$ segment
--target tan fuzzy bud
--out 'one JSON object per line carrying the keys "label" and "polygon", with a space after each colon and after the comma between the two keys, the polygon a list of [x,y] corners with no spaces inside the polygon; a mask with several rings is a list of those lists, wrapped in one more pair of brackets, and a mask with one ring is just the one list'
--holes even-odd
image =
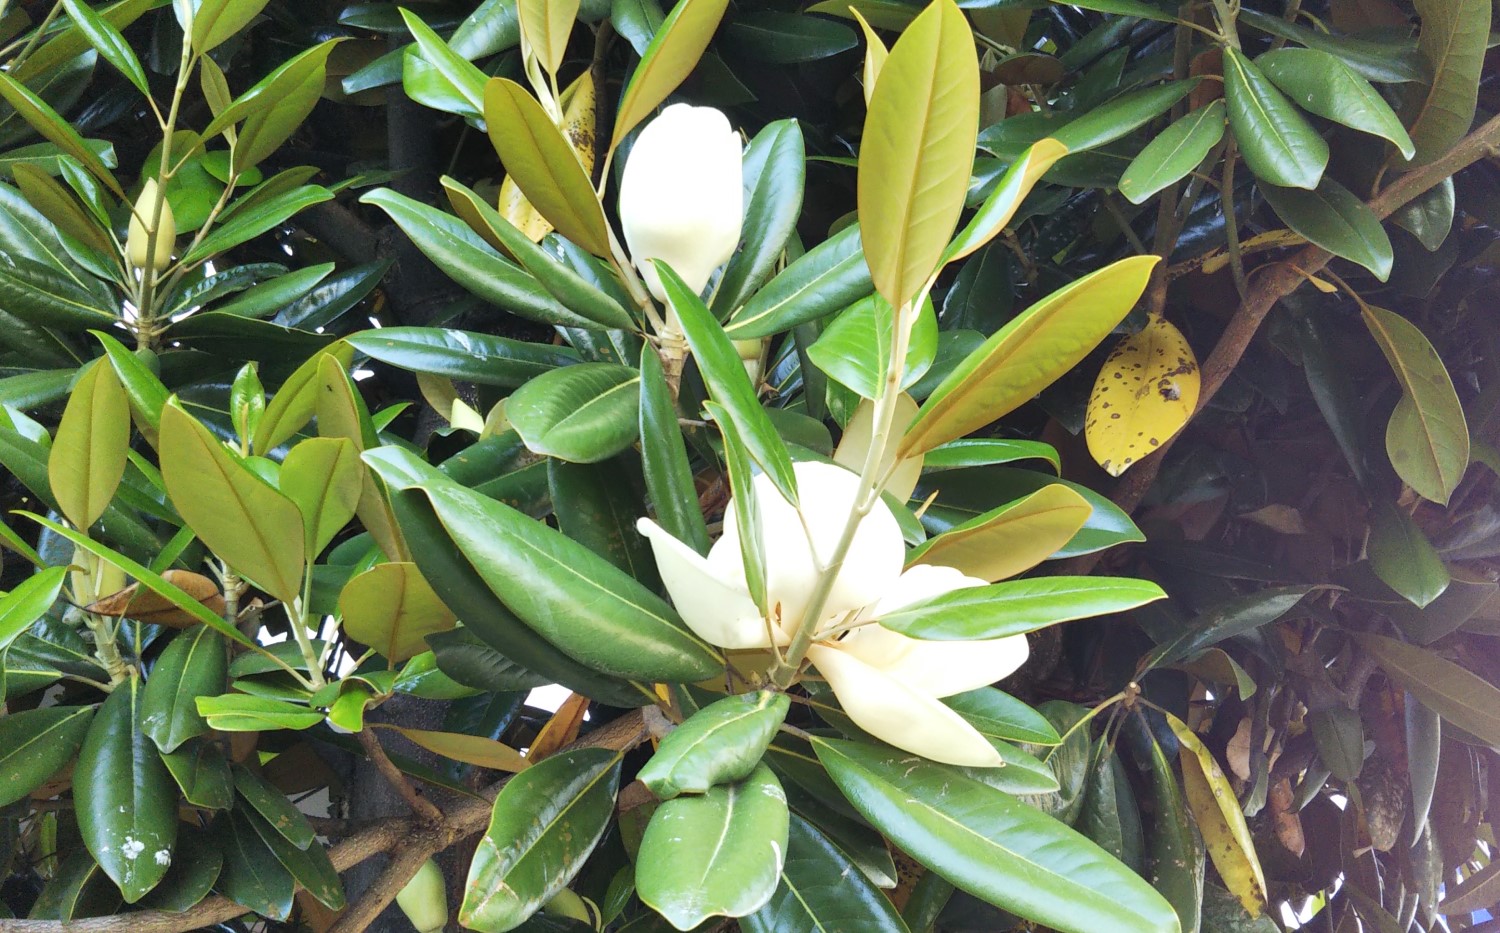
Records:
{"label": "tan fuzzy bud", "polygon": [[[169,202],[162,199],[155,179],[147,179],[131,214],[126,250],[127,260],[133,268],[144,269],[148,267],[157,272],[164,270],[170,263],[176,235],[175,219]],[[158,203],[160,201],[160,213],[155,241],[151,243],[151,225],[157,217]]]}

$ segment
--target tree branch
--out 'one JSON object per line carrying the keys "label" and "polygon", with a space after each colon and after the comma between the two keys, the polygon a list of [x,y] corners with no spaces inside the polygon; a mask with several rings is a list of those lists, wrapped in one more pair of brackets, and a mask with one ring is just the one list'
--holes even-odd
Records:
{"label": "tree branch", "polygon": [[[1213,350],[1201,366],[1202,382],[1196,414],[1203,410],[1235,369],[1268,313],[1278,302],[1305,282],[1307,276],[1323,268],[1334,257],[1322,248],[1309,244],[1289,259],[1263,267],[1252,280],[1249,292],[1236,310]],[[1403,175],[1367,203],[1380,220],[1463,169],[1492,153],[1500,142],[1500,117],[1493,118],[1472,132],[1439,159]],[[1173,445],[1170,441],[1134,466],[1117,487],[1112,500],[1128,513],[1135,510],[1156,479],[1167,450]],[[1058,569],[1059,573],[1086,575],[1098,564],[1099,553],[1075,558]]]}
{"label": "tree branch", "polygon": [[378,772],[392,786],[414,814],[426,821],[436,823],[442,820],[443,814],[435,805],[420,794],[388,757],[372,729],[367,726],[355,735]]}
{"label": "tree branch", "polygon": [[[332,846],[328,854],[336,870],[341,873],[379,854],[394,851],[402,853],[387,867],[366,897],[350,906],[344,916],[374,917],[391,901],[427,857],[487,827],[493,801],[509,779],[509,775],[488,786],[479,799],[464,799],[442,815],[437,825],[415,817],[376,824]],[[212,896],[184,912],[149,910],[71,921],[35,920],[0,920],[0,933],[183,933],[230,920],[250,912],[221,895]],[[637,709],[581,737],[567,748],[591,747],[625,751],[645,741],[648,735],[641,712]],[[364,928],[343,926],[341,919],[340,933]],[[414,851],[423,853],[413,861],[406,853]],[[397,865],[407,874],[398,878]]]}

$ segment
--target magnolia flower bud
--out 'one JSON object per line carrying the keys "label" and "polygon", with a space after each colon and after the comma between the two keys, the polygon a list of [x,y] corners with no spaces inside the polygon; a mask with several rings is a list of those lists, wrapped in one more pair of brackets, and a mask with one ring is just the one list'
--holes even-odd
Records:
{"label": "magnolia flower bud", "polygon": [[713,108],[675,104],[668,107],[641,131],[628,157],[621,182],[619,208],[624,235],[633,260],[653,295],[665,303],[666,297],[651,259],[664,260],[694,292],[701,292],[714,270],[728,260],[739,242],[744,216],[741,141],[723,113]]}
{"label": "magnolia flower bud", "polygon": [[396,902],[419,933],[439,933],[446,925],[448,918],[445,884],[441,871],[432,859],[428,859],[396,897]]}
{"label": "magnolia flower bud", "polygon": [[[169,202],[162,198],[155,179],[148,179],[144,184],[140,195],[133,209],[129,225],[126,253],[129,264],[134,268],[143,269],[148,267],[159,273],[169,265],[176,236],[175,219]],[[154,244],[150,243],[151,226],[156,215],[160,201],[160,216]],[[148,257],[148,243],[152,249]]]}

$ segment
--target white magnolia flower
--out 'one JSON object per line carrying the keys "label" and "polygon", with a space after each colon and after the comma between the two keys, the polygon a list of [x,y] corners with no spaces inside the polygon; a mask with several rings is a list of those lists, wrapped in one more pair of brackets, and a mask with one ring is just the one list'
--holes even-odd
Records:
{"label": "white magnolia flower", "polygon": [[906,550],[894,514],[881,502],[863,519],[818,620],[803,619],[817,580],[817,559],[831,555],[850,513],[859,485],[856,475],[836,465],[805,461],[795,465],[802,514],[781,497],[766,475],[757,476],[753,485],[762,531],[769,618],[757,609],[746,582],[732,504],[726,515],[724,533],[704,558],[649,519],[640,519],[638,529],[651,543],[661,576],[681,617],[699,636],[726,649],[761,649],[786,645],[801,625],[814,623],[816,635],[807,655],[856,725],[886,742],[937,761],[970,766],[998,766],[1002,761],[987,739],[938,699],[988,685],[1016,670],[1028,656],[1025,635],[982,641],[922,641],[882,628],[876,622],[884,615],[927,598],[986,583],[950,567],[919,565],[902,572]]}
{"label": "white magnolia flower", "polygon": [[621,181],[619,209],[625,239],[631,256],[652,294],[660,301],[667,301],[651,259],[664,260],[695,293],[703,290],[714,270],[730,258],[740,239],[744,213],[741,140],[723,113],[714,108],[675,104],[668,107],[642,130],[628,156]]}

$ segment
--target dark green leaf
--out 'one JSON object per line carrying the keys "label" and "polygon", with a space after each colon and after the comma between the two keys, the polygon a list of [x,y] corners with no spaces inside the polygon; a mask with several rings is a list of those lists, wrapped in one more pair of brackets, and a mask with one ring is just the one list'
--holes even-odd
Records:
{"label": "dark green leaf", "polygon": [[794,813],[790,821],[788,844],[780,884],[769,902],[758,911],[741,918],[740,927],[748,933],[788,933],[793,930],[823,933],[907,933],[908,929],[888,898],[855,868],[848,856],[815,826]]}
{"label": "dark green leaf", "polygon": [[636,776],[659,798],[665,800],[683,793],[705,794],[713,785],[743,780],[759,764],[767,746],[786,716],[790,701],[785,694],[763,691],[724,698],[701,709],[663,738],[655,754]]}
{"label": "dark green leaf", "polygon": [[1185,177],[1199,165],[1223,137],[1226,117],[1225,103],[1217,99],[1175,121],[1147,145],[1125,170],[1120,179],[1119,190],[1132,204],[1141,204],[1158,192]]}
{"label": "dark green leaf", "polygon": [[163,752],[173,752],[187,740],[208,731],[208,724],[198,713],[194,700],[200,695],[216,695],[225,689],[228,660],[225,641],[217,632],[205,626],[196,626],[177,635],[154,665],[143,692],[141,728]]}
{"label": "dark green leaf", "polygon": [[1394,255],[1389,239],[1376,215],[1361,201],[1332,178],[1324,178],[1313,191],[1281,187],[1268,183],[1261,186],[1262,192],[1279,217],[1295,232],[1328,251],[1364,266],[1383,282],[1390,275]]}
{"label": "dark green leaf", "polygon": [[1413,155],[1413,142],[1393,110],[1367,80],[1333,54],[1313,49],[1280,48],[1259,56],[1255,63],[1269,79],[1303,109],[1346,126],[1387,139],[1408,159]]}
{"label": "dark green leaf", "polygon": [[576,353],[565,347],[523,342],[502,337],[445,328],[411,327],[398,326],[358,332],[344,339],[358,351],[377,360],[415,372],[439,375],[480,384],[514,388],[541,374],[579,361]]}
{"label": "dark green leaf", "polygon": [[677,407],[665,380],[658,356],[651,351],[641,353],[640,372],[639,432],[644,477],[657,522],[669,533],[701,554],[706,554],[709,547],[708,535],[702,511],[698,505],[693,476],[678,419]]}
{"label": "dark green leaf", "polygon": [[1260,71],[1256,66],[1235,49],[1226,49],[1224,55],[1225,94],[1230,123],[1246,164],[1257,178],[1275,185],[1307,189],[1316,188],[1329,158],[1328,145],[1292,104]]}
{"label": "dark green leaf", "polygon": [[633,368],[610,363],[581,363],[537,375],[515,392],[506,403],[506,418],[533,452],[577,463],[593,463],[609,458],[633,444],[638,437],[639,375]]}
{"label": "dark green leaf", "polygon": [[233,803],[233,786],[229,763],[215,745],[206,741],[190,740],[175,752],[163,755],[162,759],[187,802],[194,806],[215,810],[228,810]]}
{"label": "dark green leaf", "polygon": [[1414,4],[1422,22],[1417,44],[1431,69],[1427,88],[1413,95],[1405,120],[1416,149],[1412,165],[1426,165],[1441,157],[1468,132],[1475,116],[1478,89],[1491,27],[1492,7],[1479,0],[1419,0]]}
{"label": "dark green leaf", "polygon": [[754,295],[732,317],[726,329],[730,337],[737,340],[773,335],[847,307],[874,290],[863,254],[857,225],[850,225],[792,262]]}
{"label": "dark green leaf", "polygon": [[95,710],[90,707],[52,707],[13,713],[0,718],[0,806],[6,806],[25,797],[71,761],[83,742]]}
{"label": "dark green leaf", "polygon": [[[750,143],[744,157],[744,176],[752,181],[744,221],[747,241],[730,259],[716,289],[712,306],[715,316],[721,319],[753,297],[771,275],[795,229],[801,211],[805,178],[805,155],[803,137],[799,124],[793,120],[781,120],[767,125]],[[790,17],[792,21],[825,25],[848,34],[849,43],[853,45],[853,35],[843,26],[811,17],[767,12],[748,16]]]}

